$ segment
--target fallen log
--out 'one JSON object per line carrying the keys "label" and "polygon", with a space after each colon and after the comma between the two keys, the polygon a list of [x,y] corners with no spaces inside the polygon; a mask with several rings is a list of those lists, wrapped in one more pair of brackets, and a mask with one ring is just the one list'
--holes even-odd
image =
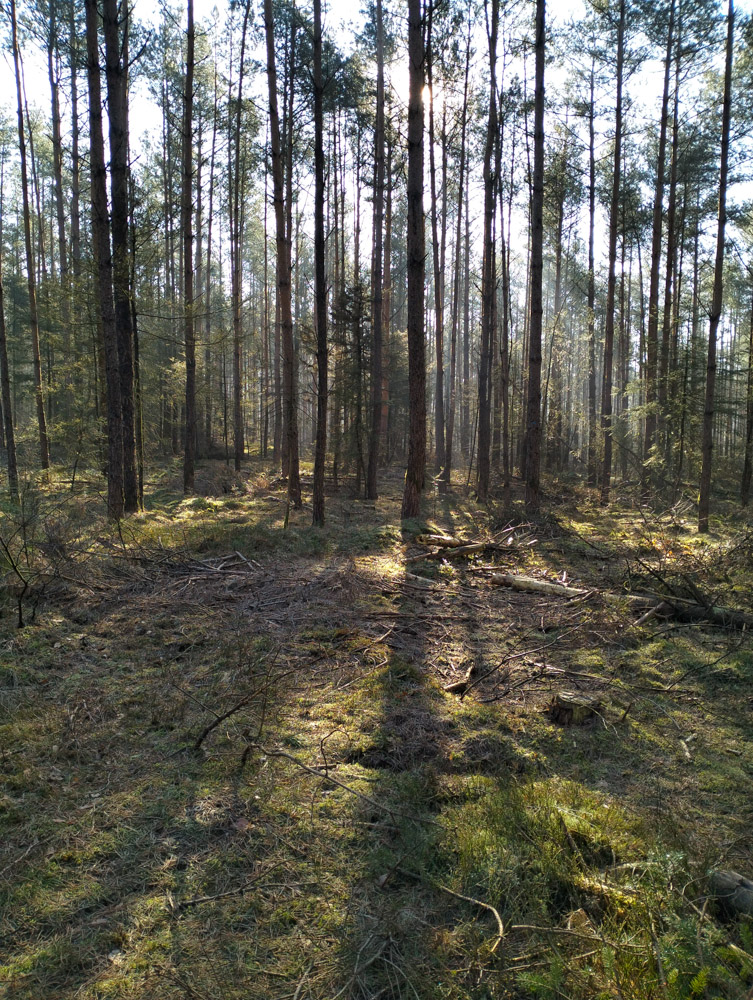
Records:
{"label": "fallen log", "polygon": [[656,617],[672,618],[679,621],[693,623],[706,622],[723,627],[729,627],[741,630],[753,630],[753,615],[734,609],[708,604],[701,605],[692,600],[678,597],[668,597],[655,594],[627,594],[623,595],[604,593],[605,599],[615,602],[627,601],[630,607],[637,611],[646,612],[634,623],[633,627],[646,623]]}
{"label": "fallen log", "polygon": [[496,585],[511,588],[519,591],[537,593],[545,595],[572,597],[582,597],[592,592],[586,589],[571,587],[566,585],[524,576],[491,572],[487,578]]}
{"label": "fallen log", "polygon": [[446,536],[438,534],[422,534],[415,537],[415,543],[431,547],[437,546],[451,548],[457,548],[468,544],[467,541],[450,536]]}

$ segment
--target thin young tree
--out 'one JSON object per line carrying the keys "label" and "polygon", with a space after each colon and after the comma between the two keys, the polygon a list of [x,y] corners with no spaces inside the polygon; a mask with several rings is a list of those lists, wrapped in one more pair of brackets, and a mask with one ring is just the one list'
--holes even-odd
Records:
{"label": "thin young tree", "polygon": [[646,339],[646,368],[645,391],[646,408],[643,479],[646,484],[649,476],[651,454],[655,441],[658,420],[657,401],[659,342],[658,343],[660,269],[662,254],[663,204],[666,166],[666,153],[669,112],[670,73],[673,48],[675,13],[675,0],[670,1],[660,126],[653,209],[651,266],[649,285],[648,320]]}
{"label": "thin young tree", "polygon": [[494,157],[495,145],[498,137],[496,65],[499,22],[499,0],[491,0],[491,11],[487,10],[487,25],[489,72],[489,94],[488,115],[483,165],[484,205],[481,336],[478,393],[478,437],[477,490],[479,499],[485,500],[488,496],[490,473],[491,415],[491,385],[493,333],[496,316],[496,261],[494,227],[496,208],[497,182]]}
{"label": "thin young tree", "polygon": [[284,169],[278,108],[274,24],[272,0],[264,0],[264,16],[266,43],[273,192],[276,229],[276,265],[279,324],[281,333],[283,382],[283,433],[287,443],[288,465],[288,499],[298,509],[301,505],[296,398],[296,389],[291,287],[291,242],[285,218]]}
{"label": "thin young tree", "polygon": [[613,364],[615,327],[617,242],[619,225],[622,160],[623,113],[623,83],[626,7],[626,0],[620,0],[617,31],[615,122],[612,186],[611,191],[609,225],[607,299],[606,303],[601,408],[601,425],[603,444],[601,483],[601,502],[605,504],[609,501],[612,462]]}
{"label": "thin young tree", "polygon": [[524,452],[525,466],[525,504],[534,512],[540,508],[541,412],[541,379],[543,311],[543,232],[544,186],[544,134],[546,21],[545,0],[537,0],[535,30],[534,152],[533,183],[531,206],[530,310],[526,424]]}
{"label": "thin young tree", "polygon": [[185,69],[182,138],[181,228],[183,237],[183,297],[185,362],[186,368],[185,393],[184,470],[183,480],[184,492],[188,493],[194,488],[196,444],[196,364],[194,310],[193,243],[193,120],[194,60],[195,36],[193,0],[187,0],[186,65]]}
{"label": "thin young tree", "polygon": [[374,229],[371,280],[372,288],[372,343],[370,400],[371,416],[366,491],[367,499],[376,499],[378,495],[377,472],[381,439],[382,419],[383,289],[383,233],[385,166],[385,98],[384,75],[384,32],[381,0],[375,0],[377,70],[376,113],[374,143],[375,172],[373,228]]}
{"label": "thin young tree", "polygon": [[11,0],[10,6],[13,55],[16,87],[19,147],[23,212],[23,220],[29,304],[29,317],[32,345],[32,357],[35,395],[40,451],[40,463],[43,470],[48,469],[50,464],[49,445],[43,388],[40,343],[40,332],[36,291],[36,270],[32,242],[27,155],[24,119],[24,103],[22,97],[22,81],[21,60],[18,41],[17,21],[15,0]]}
{"label": "thin young tree", "polygon": [[704,533],[709,530],[710,498],[713,448],[713,427],[715,408],[715,391],[717,360],[717,333],[722,310],[723,294],[724,249],[727,212],[726,205],[729,159],[731,108],[731,90],[734,32],[734,11],[733,0],[728,0],[727,31],[722,115],[716,252],[712,301],[709,317],[709,333],[704,411],[702,435],[702,467],[700,481],[698,531]]}
{"label": "thin young tree", "polygon": [[321,0],[314,0],[313,11],[314,164],[315,170],[314,241],[316,350],[317,364],[317,407],[315,457],[313,481],[313,525],[323,527],[325,519],[324,479],[327,441],[328,348],[327,339],[327,294],[325,276],[325,231],[324,218],[325,196],[324,178],[323,105],[324,90],[322,66],[322,31]]}
{"label": "thin young tree", "polygon": [[19,498],[18,475],[11,392],[6,333],[4,295],[2,276],[2,262],[0,259],[0,390],[2,405],[3,429],[4,433],[8,478],[9,497],[16,503]]}
{"label": "thin young tree", "polygon": [[424,42],[420,0],[408,0],[408,47],[409,69],[408,137],[407,204],[407,322],[409,381],[409,421],[408,456],[401,515],[405,519],[418,516],[425,478],[426,430],[424,307],[425,245],[423,199],[424,140]]}
{"label": "thin young tree", "polygon": [[466,142],[468,115],[468,95],[471,49],[471,21],[469,8],[466,40],[463,100],[461,110],[461,132],[456,213],[455,254],[451,326],[449,403],[446,433],[445,458],[445,465],[440,486],[442,490],[448,489],[451,483],[453,443],[456,409],[457,379],[457,344],[459,324],[462,264],[462,240],[463,206],[466,183]]}

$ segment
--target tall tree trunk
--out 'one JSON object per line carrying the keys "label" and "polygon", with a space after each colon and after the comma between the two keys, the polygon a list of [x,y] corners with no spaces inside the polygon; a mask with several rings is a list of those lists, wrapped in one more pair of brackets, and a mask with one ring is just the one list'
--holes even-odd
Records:
{"label": "tall tree trunk", "polygon": [[665,471],[669,473],[671,452],[671,436],[667,430],[667,422],[670,397],[670,365],[673,329],[673,294],[679,299],[679,291],[673,287],[673,278],[676,270],[677,244],[676,220],[679,159],[679,98],[682,45],[682,20],[680,7],[676,46],[673,109],[670,179],[667,214],[667,240],[664,299],[657,396],[660,433],[663,446]]}
{"label": "tall tree trunk", "polygon": [[650,476],[650,464],[652,449],[655,443],[657,423],[658,338],[660,269],[662,252],[662,228],[667,134],[668,128],[670,75],[673,47],[675,8],[675,0],[671,0],[665,60],[665,67],[655,189],[654,194],[652,237],[652,254],[649,286],[648,323],[646,339],[646,418],[645,427],[643,481],[646,486]]}
{"label": "tall tree trunk", "polygon": [[139,498],[136,459],[133,338],[130,296],[130,279],[128,225],[128,72],[129,64],[128,45],[129,27],[127,12],[121,34],[117,0],[102,0],[109,121],[112,250],[114,301],[120,372],[123,436],[124,508],[127,513],[139,510]]}
{"label": "tall tree trunk", "polygon": [[317,403],[316,436],[313,487],[313,525],[322,526],[325,520],[325,508],[324,485],[327,439],[328,355],[327,330],[327,294],[325,274],[325,236],[324,213],[325,195],[324,184],[323,107],[324,89],[322,67],[322,43],[321,0],[314,0],[313,49],[314,123],[315,208],[314,249],[315,283],[315,312],[317,351]]}
{"label": "tall tree trunk", "polygon": [[[63,193],[62,163],[63,159],[59,94],[59,55],[57,47],[58,35],[55,4],[51,3],[49,8],[50,12],[50,21],[47,50],[48,64],[48,74],[51,96],[51,113],[54,187],[57,230],[59,271],[61,293],[60,308],[63,338],[63,351],[66,364],[70,363],[70,324],[71,310],[68,255],[65,226],[65,209]],[[67,407],[70,401],[66,400]]]}
{"label": "tall tree trunk", "polygon": [[533,186],[531,205],[530,310],[526,427],[524,452],[525,470],[525,503],[530,510],[537,511],[540,506],[541,412],[541,349],[543,318],[542,286],[543,282],[543,212],[544,190],[544,115],[545,93],[545,0],[537,0],[535,44],[534,151]]}
{"label": "tall tree trunk", "polygon": [[596,185],[595,135],[595,57],[592,55],[589,83],[589,233],[588,250],[587,333],[588,369],[587,379],[588,403],[588,449],[587,468],[589,485],[595,486],[597,481],[597,465],[598,459],[596,413],[596,369],[595,346],[595,279],[594,246]]}
{"label": "tall tree trunk", "polygon": [[204,431],[205,445],[207,456],[211,453],[213,441],[212,398],[212,304],[211,293],[212,289],[211,274],[215,169],[218,123],[218,98],[217,73],[215,66],[214,81],[212,143],[209,167],[209,198],[207,218],[206,263],[203,307],[204,311]]}
{"label": "tall tree trunk", "polygon": [[465,182],[466,141],[468,108],[468,95],[470,60],[471,23],[469,15],[468,22],[468,33],[466,43],[464,86],[464,96],[461,114],[461,136],[456,213],[455,260],[451,325],[450,366],[450,387],[445,452],[445,464],[442,480],[444,490],[448,489],[451,483],[452,458],[456,405],[457,375],[457,345],[459,321],[462,261],[463,209]]}
{"label": "tall tree trunk", "polygon": [[123,438],[120,366],[113,297],[113,279],[110,240],[102,112],[101,77],[99,53],[97,0],[85,0],[87,57],[87,72],[89,100],[90,169],[91,220],[97,281],[97,308],[104,355],[107,393],[107,438],[108,442],[107,463],[108,513],[113,520],[122,517],[124,509],[123,480]]}
{"label": "tall tree trunk", "polygon": [[377,473],[382,425],[383,313],[383,230],[385,167],[385,148],[384,37],[382,11],[382,0],[376,0],[377,94],[375,132],[375,180],[373,222],[374,229],[371,279],[372,293],[372,348],[370,397],[371,417],[366,493],[368,499],[377,499]]}
{"label": "tall tree trunk", "polygon": [[10,8],[11,14],[12,44],[15,74],[17,103],[17,113],[23,208],[23,218],[29,304],[29,315],[32,344],[32,357],[40,451],[40,461],[42,469],[47,470],[50,464],[46,414],[42,378],[39,323],[36,294],[36,277],[32,243],[26,149],[21,79],[21,63],[18,43],[16,9],[15,0],[11,0]]}
{"label": "tall tree trunk", "polygon": [[424,46],[420,0],[408,0],[408,41],[409,75],[407,207],[407,323],[409,378],[409,425],[408,456],[401,515],[405,519],[418,516],[425,477],[426,432],[424,305],[425,255],[424,215],[423,209],[424,129],[423,87],[424,83]]}
{"label": "tall tree trunk", "polygon": [[69,35],[71,86],[71,206],[70,236],[71,262],[74,290],[77,291],[81,276],[80,215],[80,168],[78,102],[78,41],[76,27],[75,6],[72,2],[69,6]]}
{"label": "tall tree trunk", "polygon": [[[5,316],[4,295],[2,277],[2,261],[0,252],[0,396],[2,403],[2,412],[4,439],[4,444],[6,451],[9,495],[12,501],[18,502],[19,496],[18,475],[9,369]],[[4,163],[0,167],[0,172],[4,171]]]}
{"label": "tall tree trunk", "polygon": [[722,310],[723,292],[724,247],[726,220],[726,202],[729,156],[731,107],[731,86],[734,32],[734,13],[733,0],[729,0],[723,105],[718,211],[717,241],[712,302],[709,317],[709,334],[706,384],[702,438],[702,468],[700,482],[698,531],[706,533],[709,529],[710,497],[713,448],[713,427],[715,404],[717,333]]}
{"label": "tall tree trunk", "polygon": [[484,220],[483,243],[481,341],[478,392],[478,436],[477,493],[482,502],[488,496],[490,472],[491,421],[491,381],[493,338],[495,316],[496,280],[494,237],[495,207],[497,187],[494,156],[497,133],[497,91],[496,76],[497,44],[499,20],[499,0],[491,0],[491,11],[487,13],[488,56],[489,64],[489,95],[488,118],[483,168],[484,190]]}
{"label": "tall tree trunk", "polygon": [[243,141],[241,130],[243,91],[247,30],[250,13],[250,4],[247,0],[244,7],[241,41],[237,98],[235,105],[235,123],[232,144],[233,151],[230,216],[231,264],[231,286],[233,329],[233,420],[234,466],[236,472],[240,471],[245,448],[242,397],[242,314],[241,309],[242,287],[242,217],[244,213],[242,195],[242,167],[241,152]]}
{"label": "tall tree trunk", "polygon": [[432,252],[433,264],[435,347],[435,472],[439,472],[445,462],[444,447],[445,420],[444,413],[444,334],[443,279],[440,257],[440,242],[438,226],[439,210],[437,192],[435,108],[433,70],[434,59],[433,22],[434,3],[430,3],[428,11],[426,64],[427,86],[429,97],[429,141]]}
{"label": "tall tree trunk", "polygon": [[[741,482],[741,506],[747,506],[750,498],[751,484],[753,477],[753,294],[752,292],[749,323],[747,374],[746,411],[744,454],[744,461]],[[753,278],[753,273],[749,268],[749,273]]]}
{"label": "tall tree trunk", "polygon": [[605,322],[601,412],[601,426],[603,441],[603,459],[601,479],[601,502],[606,504],[609,499],[611,480],[612,454],[612,410],[613,364],[615,319],[617,242],[619,219],[622,160],[623,106],[622,90],[623,86],[624,44],[626,9],[626,0],[620,0],[617,46],[615,132],[612,186],[610,208],[608,262],[608,280]]}
{"label": "tall tree trunk", "polygon": [[301,495],[298,450],[298,437],[296,399],[296,389],[291,290],[291,234],[286,231],[283,164],[277,94],[277,80],[275,60],[274,26],[272,0],[264,0],[264,16],[266,40],[270,123],[270,135],[273,182],[273,199],[276,223],[277,269],[277,289],[280,321],[283,379],[283,431],[287,444],[288,466],[288,498],[295,508],[301,507]]}
{"label": "tall tree trunk", "polygon": [[193,232],[193,110],[194,51],[195,38],[193,0],[187,0],[187,42],[182,137],[182,165],[181,226],[183,238],[183,293],[185,360],[186,369],[185,398],[184,469],[183,481],[184,493],[192,492],[194,485],[196,446],[196,367],[194,309]]}

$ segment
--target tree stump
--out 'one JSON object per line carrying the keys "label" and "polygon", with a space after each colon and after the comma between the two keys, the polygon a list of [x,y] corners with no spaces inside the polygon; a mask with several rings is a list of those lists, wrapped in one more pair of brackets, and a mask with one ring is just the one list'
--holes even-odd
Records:
{"label": "tree stump", "polygon": [[734,917],[742,915],[753,916],[753,882],[736,872],[723,870],[711,873],[709,877],[709,889],[710,895],[719,905],[724,912],[730,916]]}
{"label": "tree stump", "polygon": [[555,695],[549,707],[549,715],[552,721],[564,726],[583,725],[595,718],[601,706],[599,700],[591,696],[569,691],[561,691]]}

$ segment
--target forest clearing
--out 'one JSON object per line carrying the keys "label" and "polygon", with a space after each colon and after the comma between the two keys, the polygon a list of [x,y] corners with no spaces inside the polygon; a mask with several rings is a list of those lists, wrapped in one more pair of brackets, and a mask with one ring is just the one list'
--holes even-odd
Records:
{"label": "forest clearing", "polygon": [[[1,984],[7,1000],[70,998],[439,998],[748,997],[753,983],[753,933],[749,918],[714,901],[709,875],[730,870],[751,876],[752,650],[747,630],[682,614],[682,607],[750,613],[753,536],[750,523],[720,519],[699,535],[690,502],[659,513],[626,496],[605,509],[576,484],[552,483],[545,494],[548,513],[530,520],[517,482],[510,505],[480,505],[461,484],[425,497],[420,520],[400,522],[402,475],[386,471],[384,496],[370,503],[328,483],[328,526],[310,526],[310,478],[303,476],[303,509],[288,508],[285,484],[256,462],[240,477],[221,463],[200,463],[196,496],[184,497],[177,463],[151,475],[147,510],[115,525],[83,476],[68,495],[40,485],[23,493],[23,522],[6,509],[0,535],[8,561],[0,650],[0,894]],[[580,725],[550,710],[562,695],[594,708]],[[490,579],[504,574],[537,582],[545,593],[499,586]]]}

